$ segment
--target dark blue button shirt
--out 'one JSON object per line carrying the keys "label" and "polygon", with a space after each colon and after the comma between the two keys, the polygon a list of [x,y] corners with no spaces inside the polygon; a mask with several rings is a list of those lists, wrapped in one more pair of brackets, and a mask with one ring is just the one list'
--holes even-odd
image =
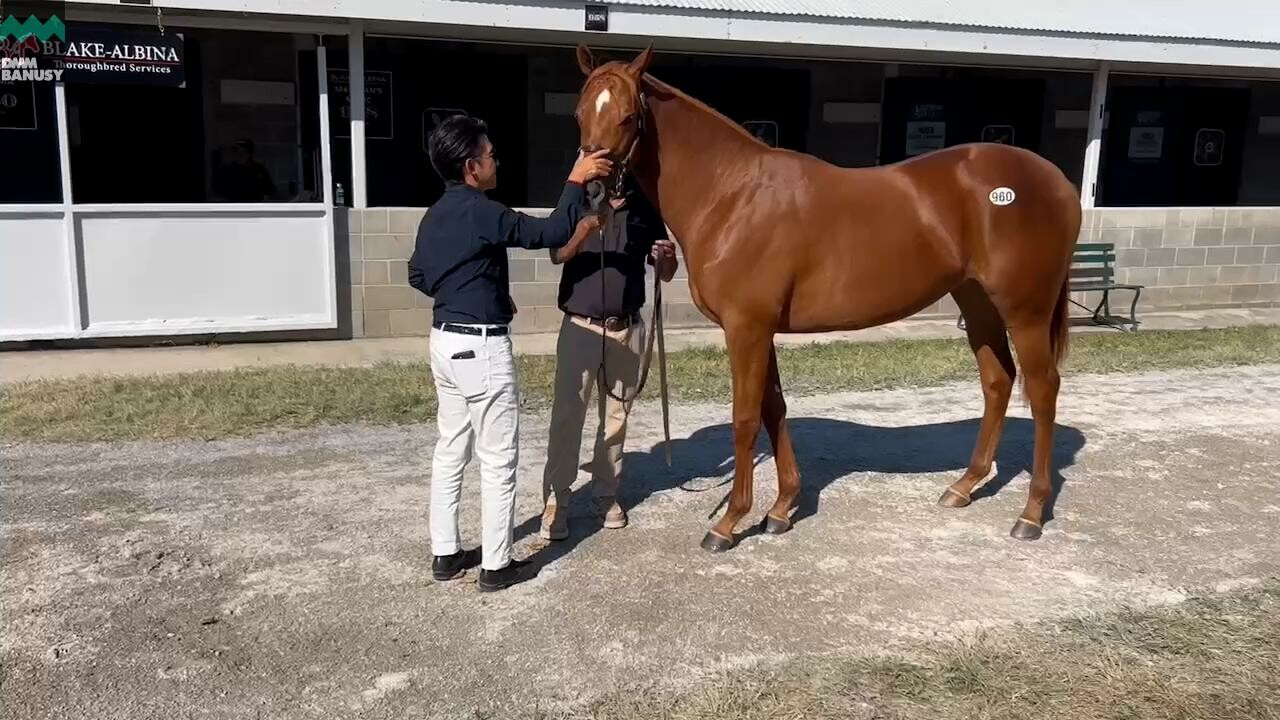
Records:
{"label": "dark blue button shirt", "polygon": [[482,192],[464,184],[451,184],[424,216],[418,229],[414,251],[409,261],[409,282],[415,288],[434,299],[433,321],[478,324],[509,324],[516,310],[510,295],[507,248],[518,247],[529,249],[556,248],[566,245],[587,209],[584,187],[567,182],[556,208],[547,218],[536,218],[513,210],[489,198]]}

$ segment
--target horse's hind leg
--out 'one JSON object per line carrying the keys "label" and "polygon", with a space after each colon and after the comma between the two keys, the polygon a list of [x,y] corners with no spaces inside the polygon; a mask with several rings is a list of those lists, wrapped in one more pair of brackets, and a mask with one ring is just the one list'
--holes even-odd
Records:
{"label": "horse's hind leg", "polygon": [[775,347],[771,351],[762,409],[762,419],[773,448],[778,477],[778,493],[776,502],[766,515],[764,527],[766,532],[774,534],[784,533],[792,527],[790,516],[795,507],[800,490],[800,474],[785,418],[786,406],[782,391]]}
{"label": "horse's hind leg", "polygon": [[1034,457],[1032,477],[1026,506],[1011,532],[1013,538],[1033,541],[1041,536],[1044,510],[1052,495],[1052,463],[1053,435],[1060,378],[1052,346],[1050,322],[1046,320],[1041,322],[1018,323],[1010,330],[1023,375],[1026,393],[1030,402],[1035,428]]}
{"label": "horse's hind leg", "polygon": [[993,475],[994,459],[1004,426],[1007,408],[1017,371],[1010,349],[1003,319],[983,288],[976,281],[968,280],[952,293],[964,316],[969,344],[977,360],[984,397],[984,412],[970,464],[962,477],[945,490],[938,502],[941,506],[957,508],[967,506],[975,489]]}

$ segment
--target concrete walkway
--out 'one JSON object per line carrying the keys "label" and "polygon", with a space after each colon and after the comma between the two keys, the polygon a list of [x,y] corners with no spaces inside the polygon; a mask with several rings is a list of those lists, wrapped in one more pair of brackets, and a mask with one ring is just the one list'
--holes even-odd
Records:
{"label": "concrete walkway", "polygon": [[[419,361],[427,358],[428,342],[426,337],[230,344],[169,347],[19,351],[0,352],[0,383],[63,378],[85,375],[143,375],[286,365],[366,366],[385,361]],[[1182,330],[1280,324],[1280,308],[1218,310],[1143,314],[1142,330]],[[863,341],[964,337],[953,320],[910,319],[862,331],[778,336],[779,344],[800,344],[846,340]],[[723,334],[718,328],[703,329],[667,330],[667,350],[704,346],[723,347]],[[556,334],[548,333],[515,336],[516,352],[523,354],[554,354]],[[1078,327],[1076,332],[1117,332],[1108,328]]]}

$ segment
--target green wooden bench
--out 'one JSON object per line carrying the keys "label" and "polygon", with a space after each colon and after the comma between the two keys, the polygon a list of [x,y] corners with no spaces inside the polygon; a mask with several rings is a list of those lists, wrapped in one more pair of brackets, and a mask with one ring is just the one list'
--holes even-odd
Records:
{"label": "green wooden bench", "polygon": [[[1101,299],[1096,307],[1090,308],[1072,299],[1071,303],[1090,313],[1089,320],[1095,324],[1133,330],[1137,330],[1136,307],[1143,285],[1115,283],[1115,248],[1113,243],[1079,243],[1073,256],[1069,276],[1069,291],[1074,292],[1101,292]],[[1132,291],[1133,295],[1129,310],[1128,317],[1112,315],[1110,305],[1110,292],[1114,290]]]}
{"label": "green wooden bench", "polygon": [[[1101,300],[1096,307],[1090,308],[1072,299],[1071,303],[1090,313],[1088,320],[1093,323],[1125,330],[1126,326],[1135,332],[1139,323],[1136,319],[1136,306],[1144,285],[1115,283],[1115,249],[1113,243],[1078,243],[1076,247],[1069,272],[1069,292],[1102,292]],[[1109,293],[1114,290],[1126,290],[1134,292],[1128,317],[1111,315]],[[964,319],[962,314],[957,320],[957,327],[964,330]]]}

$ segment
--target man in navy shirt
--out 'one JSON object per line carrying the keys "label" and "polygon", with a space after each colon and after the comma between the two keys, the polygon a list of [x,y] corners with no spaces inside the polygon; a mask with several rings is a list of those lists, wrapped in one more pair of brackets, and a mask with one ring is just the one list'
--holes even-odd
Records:
{"label": "man in navy shirt", "polygon": [[516,311],[510,294],[507,248],[556,248],[583,241],[589,228],[598,226],[599,218],[588,213],[584,184],[611,171],[605,150],[578,157],[555,209],[548,218],[536,218],[512,210],[484,195],[496,187],[498,163],[483,120],[457,115],[442,122],[431,134],[427,147],[432,164],[447,188],[421,221],[409,267],[409,284],[434,299],[430,344],[431,366],[438,397],[437,421],[439,433],[432,464],[430,524],[434,576],[438,581],[456,578],[476,563],[476,552],[461,549],[458,521],[462,476],[474,448],[481,466],[482,551],[478,584],[481,591],[499,590],[528,578],[528,563],[511,558],[519,426],[517,374],[508,325]]}

